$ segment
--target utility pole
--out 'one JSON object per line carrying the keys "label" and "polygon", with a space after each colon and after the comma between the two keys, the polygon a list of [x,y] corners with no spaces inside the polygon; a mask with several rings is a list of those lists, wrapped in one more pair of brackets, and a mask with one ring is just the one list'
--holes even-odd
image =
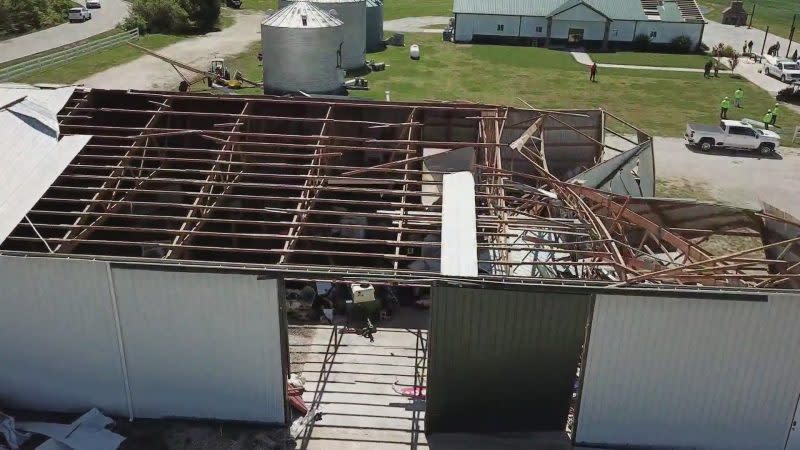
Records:
{"label": "utility pole", "polygon": [[792,25],[790,30],[789,39],[789,43],[787,47],[786,54],[787,59],[789,56],[789,50],[791,47],[794,34],[795,30],[795,23],[797,14],[794,14],[793,19]]}
{"label": "utility pole", "polygon": [[767,26],[766,29],[764,38],[762,46],[761,54],[763,56],[769,30],[769,26]]}
{"label": "utility pole", "polygon": [[750,29],[752,25],[753,15],[754,17],[756,5],[755,2],[754,2],[748,25],[748,29]]}

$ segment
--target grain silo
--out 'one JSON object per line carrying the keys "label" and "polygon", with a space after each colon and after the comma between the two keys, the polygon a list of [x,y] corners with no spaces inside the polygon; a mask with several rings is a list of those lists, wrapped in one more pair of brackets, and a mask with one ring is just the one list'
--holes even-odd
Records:
{"label": "grain silo", "polygon": [[366,0],[366,52],[372,52],[379,51],[384,48],[383,35],[383,23],[384,19],[383,8],[383,4],[382,0]]}
{"label": "grain silo", "polygon": [[[360,69],[365,65],[366,31],[366,0],[314,0],[309,2],[322,10],[332,14],[344,22],[344,45],[342,51],[342,66],[346,69]],[[283,2],[287,0],[280,0]]]}
{"label": "grain silo", "polygon": [[343,22],[337,18],[307,2],[300,1],[292,3],[276,12],[264,20],[261,25],[265,92],[273,93],[280,92],[331,93],[342,89],[344,72],[340,67],[341,58],[339,54],[343,41]]}

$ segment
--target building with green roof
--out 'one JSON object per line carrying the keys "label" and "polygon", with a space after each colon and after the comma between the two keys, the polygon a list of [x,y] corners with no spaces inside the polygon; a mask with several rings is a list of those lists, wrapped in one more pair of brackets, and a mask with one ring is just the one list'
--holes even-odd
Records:
{"label": "building with green roof", "polygon": [[623,47],[632,42],[637,35],[643,34],[649,36],[652,43],[667,44],[677,37],[683,35],[688,36],[695,46],[699,46],[706,21],[694,0],[454,0],[455,29],[454,37],[457,42],[494,41],[517,41],[545,46],[555,46],[568,45],[605,48],[612,46]]}

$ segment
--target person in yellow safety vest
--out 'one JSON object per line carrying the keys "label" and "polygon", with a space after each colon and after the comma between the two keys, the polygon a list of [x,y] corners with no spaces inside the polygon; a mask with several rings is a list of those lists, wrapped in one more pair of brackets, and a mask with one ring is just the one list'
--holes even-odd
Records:
{"label": "person in yellow safety vest", "polygon": [[772,125],[776,125],[778,108],[779,104],[777,102],[772,110],[772,115],[770,124]]}
{"label": "person in yellow safety vest", "polygon": [[766,114],[765,114],[763,118],[764,126],[765,129],[769,129],[769,125],[773,120],[773,114],[772,110],[768,110]]}
{"label": "person in yellow safety vest", "polygon": [[729,97],[725,96],[721,103],[720,119],[727,119],[727,112],[730,107],[730,102]]}
{"label": "person in yellow safety vest", "polygon": [[734,94],[734,103],[737,108],[742,108],[741,103],[743,99],[743,95],[744,95],[743,91],[741,88],[737,88],[737,89]]}

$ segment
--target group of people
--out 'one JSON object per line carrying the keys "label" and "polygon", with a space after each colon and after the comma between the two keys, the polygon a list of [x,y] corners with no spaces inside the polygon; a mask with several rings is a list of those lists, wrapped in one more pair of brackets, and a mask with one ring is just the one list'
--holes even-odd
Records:
{"label": "group of people", "polygon": [[[776,126],[779,105],[777,102],[773,108],[767,110],[766,114],[764,115],[762,119],[765,129],[769,129],[769,125]],[[720,119],[728,119],[727,113],[731,106],[731,99],[727,96],[723,98],[720,107]],[[737,108],[742,108],[744,93],[741,88],[737,88],[733,96],[733,105]]]}
{"label": "group of people", "polygon": [[711,76],[711,71],[713,68],[714,72],[714,77],[718,77],[719,67],[719,63],[714,62],[712,59],[708,59],[704,67],[704,77],[706,78],[710,78]]}

